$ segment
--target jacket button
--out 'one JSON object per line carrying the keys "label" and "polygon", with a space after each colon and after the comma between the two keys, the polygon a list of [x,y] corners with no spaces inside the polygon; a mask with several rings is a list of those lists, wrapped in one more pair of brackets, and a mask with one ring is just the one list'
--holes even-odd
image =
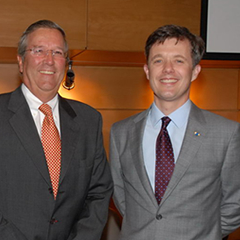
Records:
{"label": "jacket button", "polygon": [[156,217],[157,220],[161,220],[162,219],[162,215],[160,214],[159,213]]}
{"label": "jacket button", "polygon": [[50,224],[54,224],[58,222],[56,219],[52,218],[50,221]]}

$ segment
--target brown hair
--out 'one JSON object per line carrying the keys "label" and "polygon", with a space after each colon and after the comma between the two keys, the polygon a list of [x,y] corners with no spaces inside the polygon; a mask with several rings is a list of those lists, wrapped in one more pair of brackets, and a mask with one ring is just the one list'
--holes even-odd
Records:
{"label": "brown hair", "polygon": [[183,27],[175,25],[165,25],[155,30],[148,38],[146,42],[145,49],[145,54],[147,61],[148,61],[150,49],[156,43],[164,43],[165,39],[176,38],[176,43],[179,41],[186,39],[190,42],[192,48],[191,57],[192,55],[193,67],[194,67],[199,63],[204,53],[205,49],[205,44],[201,37],[197,36],[193,34],[185,27]]}

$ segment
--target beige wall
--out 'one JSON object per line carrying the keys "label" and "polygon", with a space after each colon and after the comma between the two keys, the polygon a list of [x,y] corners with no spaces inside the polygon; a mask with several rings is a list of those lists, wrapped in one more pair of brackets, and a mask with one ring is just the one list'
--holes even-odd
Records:
{"label": "beige wall", "polygon": [[5,1],[1,0],[0,17],[0,27],[1,31],[0,38],[0,47],[15,47],[20,35],[29,24],[41,19],[50,19],[56,22],[64,28],[67,34],[69,43],[71,49],[83,49],[85,48],[97,50],[138,51],[142,51],[147,35],[160,25],[172,23],[186,26],[192,31],[197,34],[199,33],[200,23],[200,6],[201,0],[182,0],[180,1],[166,0],[78,0],[64,1],[66,0],[26,0],[22,1],[16,0],[11,0]]}

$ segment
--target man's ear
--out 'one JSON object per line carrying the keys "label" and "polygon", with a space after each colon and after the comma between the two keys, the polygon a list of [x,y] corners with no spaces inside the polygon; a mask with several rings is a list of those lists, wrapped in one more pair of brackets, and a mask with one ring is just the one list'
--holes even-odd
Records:
{"label": "man's ear", "polygon": [[20,73],[23,73],[23,63],[22,56],[21,58],[18,54],[17,56],[18,64]]}
{"label": "man's ear", "polygon": [[197,78],[201,70],[201,66],[200,65],[196,65],[193,70],[192,76],[192,80],[190,81],[192,82]]}
{"label": "man's ear", "polygon": [[149,81],[149,69],[147,64],[145,64],[143,68],[146,75],[146,77]]}

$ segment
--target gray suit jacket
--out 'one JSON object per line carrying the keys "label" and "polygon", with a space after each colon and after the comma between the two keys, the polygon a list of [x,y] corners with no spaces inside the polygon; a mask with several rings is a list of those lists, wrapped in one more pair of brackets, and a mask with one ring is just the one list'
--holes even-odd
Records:
{"label": "gray suit jacket", "polygon": [[108,211],[109,199],[112,192],[112,185],[110,172],[103,146],[101,129],[102,125],[101,115],[94,109],[82,103],[61,98],[59,104],[62,146],[62,160],[59,193],[55,202],[53,197],[47,165],[39,136],[29,108],[20,88],[12,93],[0,95],[0,240],[7,240],[86,240],[93,240],[100,239],[102,230],[106,222]]}
{"label": "gray suit jacket", "polygon": [[[182,146],[171,180],[160,205],[158,206],[144,166],[142,141],[146,120],[149,110],[114,124],[111,131],[110,163],[114,185],[114,199],[117,207],[123,216],[123,222],[120,240],[219,240],[237,228],[240,224],[240,125],[237,123],[198,108],[192,103],[188,124]],[[198,137],[195,132],[201,133]]]}

